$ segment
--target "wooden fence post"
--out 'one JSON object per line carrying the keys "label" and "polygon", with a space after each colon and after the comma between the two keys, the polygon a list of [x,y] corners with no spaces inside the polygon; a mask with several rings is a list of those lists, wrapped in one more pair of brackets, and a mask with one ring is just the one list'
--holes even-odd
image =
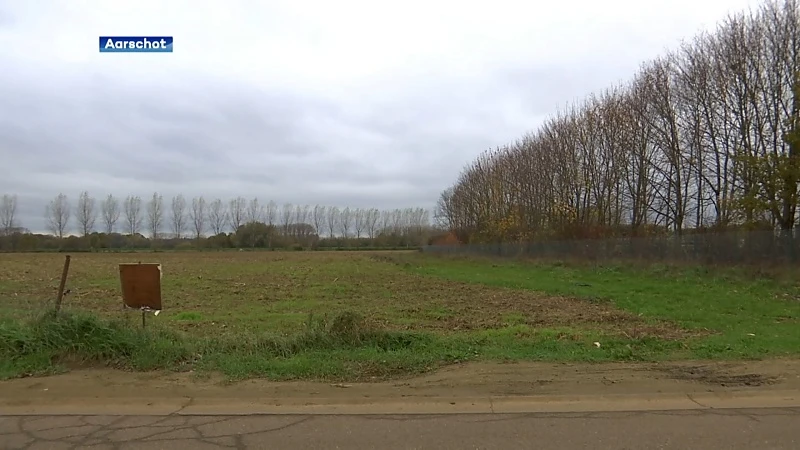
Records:
{"label": "wooden fence post", "polygon": [[71,258],[70,255],[66,255],[59,287],[55,307],[55,315],[57,315],[60,311],[64,293],[65,286],[66,282]]}

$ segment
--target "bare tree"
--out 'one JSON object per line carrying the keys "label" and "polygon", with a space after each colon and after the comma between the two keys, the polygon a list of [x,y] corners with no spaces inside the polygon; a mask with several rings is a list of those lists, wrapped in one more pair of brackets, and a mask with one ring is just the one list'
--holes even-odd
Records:
{"label": "bare tree", "polygon": [[380,232],[385,233],[390,233],[390,226],[392,214],[392,211],[388,210],[382,210],[380,213]]}
{"label": "bare tree", "polygon": [[247,221],[250,223],[263,221],[264,210],[263,206],[259,204],[258,197],[252,199],[249,203],[247,211]]}
{"label": "bare tree", "polygon": [[281,213],[281,219],[282,231],[285,236],[290,235],[290,225],[292,224],[293,214],[293,205],[290,203],[284,203]]}
{"label": "bare tree", "polygon": [[271,226],[275,225],[276,221],[277,211],[277,204],[272,200],[267,203],[265,214],[265,220],[267,224]]}
{"label": "bare tree", "polygon": [[106,232],[108,234],[114,233],[115,226],[120,216],[120,210],[118,200],[113,195],[109,194],[105,200],[101,204],[101,210]]}
{"label": "bare tree", "polygon": [[160,231],[162,227],[164,214],[163,207],[163,196],[155,192],[147,205],[148,223],[152,239],[156,240],[160,238]]}
{"label": "bare tree", "polygon": [[[677,50],[646,63],[626,85],[607,89],[565,107],[518,141],[481,154],[466,166],[453,185],[443,192],[436,210],[436,220],[469,242],[598,237],[623,234],[672,233],[679,235],[687,228],[739,226],[777,228],[789,233],[796,225],[800,200],[800,142],[791,138],[800,120],[800,78],[798,71],[800,32],[800,4],[795,0],[769,0],[756,12],[731,15],[712,33],[703,33]],[[417,210],[382,215],[382,227],[396,233],[419,235],[428,220]]]}
{"label": "bare tree", "polygon": [[399,237],[402,233],[403,223],[404,216],[403,218],[403,210],[399,209],[391,210],[391,233]]}
{"label": "bare tree", "polygon": [[346,207],[340,211],[339,220],[339,224],[344,238],[349,238],[350,234],[349,233],[352,227],[353,216],[350,207]]}
{"label": "bare tree", "polygon": [[355,232],[357,239],[360,239],[362,234],[367,228],[367,214],[365,210],[360,208],[356,208],[353,213],[353,228]]}
{"label": "bare tree", "polygon": [[206,220],[206,201],[202,196],[198,198],[193,198],[192,203],[192,207],[189,213],[190,214],[190,218],[194,226],[195,238],[199,240],[205,230]]}
{"label": "bare tree", "polygon": [[326,211],[325,206],[317,205],[313,208],[312,219],[315,230],[318,236],[322,236],[326,217],[325,213]]}
{"label": "bare tree", "polygon": [[208,216],[211,228],[214,234],[217,235],[223,232],[227,221],[228,221],[227,214],[224,203],[220,199],[216,199],[209,204],[209,212]]}
{"label": "bare tree", "polygon": [[127,196],[124,202],[124,210],[126,221],[128,234],[133,236],[140,232],[141,230],[143,220],[141,208],[141,198],[137,196]]}
{"label": "bare tree", "polygon": [[294,222],[297,224],[305,224],[308,222],[311,210],[310,205],[297,205],[295,209],[295,217]]}
{"label": "bare tree", "polygon": [[76,210],[77,221],[83,236],[87,236],[93,232],[97,215],[97,212],[95,208],[95,199],[89,195],[88,191],[84,191],[79,196]]}
{"label": "bare tree", "polygon": [[48,204],[46,208],[46,218],[48,230],[58,237],[63,238],[68,229],[71,215],[71,208],[67,196],[60,192],[57,197]]}
{"label": "bare tree", "polygon": [[173,197],[171,201],[171,214],[172,232],[175,238],[182,239],[187,224],[186,223],[187,218],[186,211],[187,203],[182,194]]}
{"label": "bare tree", "polygon": [[246,209],[247,203],[245,198],[241,197],[237,197],[237,198],[229,201],[229,212],[228,216],[231,228],[234,233],[237,232],[241,225],[243,225],[246,219]]}
{"label": "bare tree", "polygon": [[366,217],[366,221],[367,225],[368,235],[370,239],[374,239],[376,235],[377,222],[380,216],[380,212],[377,208],[372,208],[367,211]]}
{"label": "bare tree", "polygon": [[5,235],[10,235],[16,226],[17,195],[4,194],[0,203],[0,232]]}
{"label": "bare tree", "polygon": [[340,222],[340,213],[339,208],[334,206],[335,207],[329,207],[327,211],[327,222],[329,234],[330,239],[334,237]]}
{"label": "bare tree", "polygon": [[439,225],[448,229],[453,229],[456,225],[454,221],[455,217],[454,210],[452,206],[454,191],[454,187],[450,187],[441,192],[434,211],[434,218]]}
{"label": "bare tree", "polygon": [[408,209],[408,225],[406,233],[410,240],[410,242],[414,242],[418,245],[423,244],[427,237],[427,233],[430,222],[429,212],[423,208]]}

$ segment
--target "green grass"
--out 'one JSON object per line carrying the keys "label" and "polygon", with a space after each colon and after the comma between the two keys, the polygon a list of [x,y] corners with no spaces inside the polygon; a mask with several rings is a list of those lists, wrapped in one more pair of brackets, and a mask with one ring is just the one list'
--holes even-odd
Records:
{"label": "green grass", "polygon": [[518,289],[522,289],[592,300],[610,301],[617,307],[646,317],[670,320],[688,329],[705,329],[715,331],[713,335],[687,342],[692,357],[700,358],[753,358],[797,355],[800,351],[800,286],[792,279],[786,281],[757,275],[745,269],[712,269],[700,267],[676,267],[657,265],[638,267],[627,265],[592,265],[543,262],[513,262],[482,259],[429,258],[417,260],[418,264],[405,267],[415,273],[452,280]]}
{"label": "green grass", "polygon": [[[309,318],[302,330],[293,336],[259,335],[240,336],[236,339],[191,338],[160,327],[145,329],[131,327],[122,322],[102,320],[91,314],[47,314],[28,322],[0,321],[0,379],[22,376],[55,374],[76,367],[103,365],[116,368],[144,371],[157,369],[182,370],[191,367],[196,370],[221,372],[230,378],[266,377],[279,380],[300,379],[356,380],[375,379],[428,371],[445,364],[481,359],[589,361],[638,360],[655,357],[654,349],[667,347],[659,339],[636,341],[610,338],[601,334],[582,334],[570,329],[533,329],[524,325],[470,334],[466,333],[444,336],[427,333],[374,330],[356,313],[344,312],[329,320]],[[603,341],[602,349],[592,346],[594,339]]]}
{"label": "green grass", "polygon": [[[12,255],[0,261],[0,378],[46,374],[95,365],[132,370],[194,370],[199,373],[220,372],[231,378],[370,380],[423,372],[456,362],[479,360],[499,361],[646,361],[687,358],[730,359],[798,356],[800,347],[800,288],[791,276],[784,280],[742,270],[689,267],[573,264],[437,257],[412,253],[303,252],[181,253],[163,253],[148,261],[162,262],[165,310],[142,330],[138,313],[120,313],[117,262],[128,262],[116,255],[94,254],[73,256],[64,313],[57,318],[48,313],[63,256],[42,254]],[[586,320],[594,314],[611,314],[612,322]],[[655,324],[667,324],[648,333],[636,333]],[[670,336],[659,331],[681,331]]]}

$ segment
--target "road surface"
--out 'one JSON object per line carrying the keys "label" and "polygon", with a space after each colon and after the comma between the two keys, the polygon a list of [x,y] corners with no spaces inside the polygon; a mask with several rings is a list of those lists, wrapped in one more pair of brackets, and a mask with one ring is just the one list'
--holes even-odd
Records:
{"label": "road surface", "polygon": [[723,363],[695,362],[648,365],[610,364],[475,364],[452,367],[411,379],[363,383],[272,382],[265,380],[250,380],[232,384],[213,380],[194,380],[187,374],[149,374],[87,369],[47,378],[26,378],[0,382],[0,449],[215,449],[402,449],[466,450],[471,449],[647,450],[651,449],[754,450],[800,449],[800,361],[776,361]]}
{"label": "road surface", "polygon": [[301,415],[169,416],[0,416],[0,449],[168,449],[172,450],[237,449],[277,449],[286,450],[337,449],[360,450],[428,449],[447,450],[483,449],[636,450],[662,449],[735,450],[795,450],[800,448],[800,408],[768,408],[764,409],[740,409],[663,411],[506,414],[382,415]]}

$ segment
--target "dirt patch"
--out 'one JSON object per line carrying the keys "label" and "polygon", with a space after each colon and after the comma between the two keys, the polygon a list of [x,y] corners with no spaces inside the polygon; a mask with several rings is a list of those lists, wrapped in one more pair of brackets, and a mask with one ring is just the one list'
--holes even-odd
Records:
{"label": "dirt patch", "polygon": [[764,374],[760,373],[731,373],[730,369],[720,365],[715,366],[705,365],[684,365],[680,366],[668,366],[661,369],[671,377],[677,380],[692,381],[712,385],[724,387],[737,387],[752,386],[756,387],[775,384],[779,382],[779,377],[775,375]]}
{"label": "dirt patch", "polygon": [[[432,304],[442,305],[450,314],[442,314],[428,325],[432,328],[442,330],[494,329],[516,324],[521,324],[537,327],[589,327],[633,339],[652,337],[674,340],[711,334],[711,330],[686,330],[670,322],[648,319],[617,308],[609,301],[590,300],[548,295],[527,290],[494,287],[409,274],[405,274],[396,280],[394,286],[402,291],[416,292],[418,300],[410,299],[401,311],[407,314],[420,314]],[[401,257],[389,255],[371,255],[370,260],[401,266],[411,265]]]}
{"label": "dirt patch", "polygon": [[[450,313],[442,316],[429,323],[426,327],[446,331],[493,329],[518,324],[544,328],[553,327],[591,327],[635,339],[651,336],[669,339],[678,339],[707,334],[703,331],[688,331],[668,322],[650,320],[616,308],[609,303],[599,304],[573,298],[549,296],[529,291],[498,288],[437,280],[435,288],[448,291],[438,299],[438,304],[445,306]],[[402,308],[402,312],[408,314],[420,314],[428,305],[412,305]],[[430,281],[421,279],[415,283],[418,290]]]}

